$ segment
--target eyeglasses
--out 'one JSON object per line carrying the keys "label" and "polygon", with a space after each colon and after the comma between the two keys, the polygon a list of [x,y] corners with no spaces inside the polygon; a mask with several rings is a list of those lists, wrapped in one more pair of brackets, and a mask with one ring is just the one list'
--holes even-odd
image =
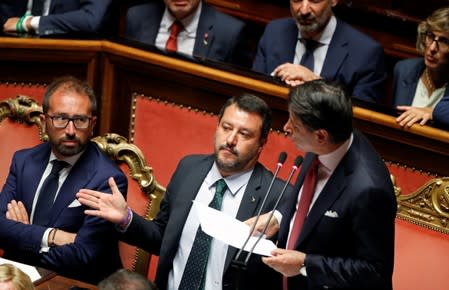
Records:
{"label": "eyeglasses", "polygon": [[424,34],[424,41],[426,46],[430,46],[435,41],[438,47],[441,51],[449,51],[449,39],[445,37],[439,36],[437,36],[433,33],[429,31],[425,33]]}
{"label": "eyeglasses", "polygon": [[54,127],[58,129],[65,129],[71,120],[76,129],[84,129],[88,128],[92,119],[92,117],[85,116],[81,116],[69,117],[62,115],[50,116],[52,115],[44,114],[52,120],[52,123]]}

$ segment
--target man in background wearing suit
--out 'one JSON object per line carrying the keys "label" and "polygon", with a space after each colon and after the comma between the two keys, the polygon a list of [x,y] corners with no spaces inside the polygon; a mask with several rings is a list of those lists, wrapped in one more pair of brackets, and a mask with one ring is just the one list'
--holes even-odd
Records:
{"label": "man in background wearing suit", "polygon": [[113,224],[99,218],[87,216],[83,213],[86,208],[79,203],[75,196],[79,189],[86,188],[108,191],[107,178],[113,175],[120,189],[125,195],[127,188],[127,179],[117,166],[90,141],[96,121],[97,104],[93,90],[86,84],[72,77],[64,77],[56,80],[48,86],[43,98],[43,112],[42,119],[49,141],[31,148],[18,151],[14,154],[7,179],[0,194],[0,246],[4,251],[5,258],[52,270],[63,275],[95,284],[122,266],[118,252],[118,236]]}
{"label": "man in background wearing suit", "polygon": [[384,55],[382,46],[364,34],[356,30],[333,15],[332,8],[338,4],[338,0],[290,0],[290,8],[293,18],[287,18],[275,20],[268,24],[258,46],[256,57],[253,66],[254,70],[262,73],[269,74],[280,79],[289,85],[294,86],[313,79],[322,78],[337,81],[346,87],[352,96],[371,102],[380,102],[384,95],[384,82],[386,78],[384,63]]}
{"label": "man in background wearing suit", "polygon": [[300,289],[309,290],[328,289],[391,290],[394,252],[394,229],[396,209],[396,201],[389,173],[384,163],[367,139],[359,132],[352,129],[352,115],[351,98],[340,88],[324,80],[314,80],[291,89],[289,96],[289,119],[283,128],[300,151],[307,152],[292,194],[280,204],[279,211],[282,217],[280,227],[276,219],[272,223],[271,234],[279,228],[278,249],[271,252],[273,256],[262,258],[266,264],[283,274],[284,289]]}
{"label": "man in background wearing suit", "polygon": [[200,0],[188,0],[184,1],[170,0],[155,0],[129,8],[126,21],[126,37],[156,46],[161,49],[178,52],[190,56],[220,61],[244,64],[248,62],[243,55],[245,53],[244,23],[232,17],[222,13]]}
{"label": "man in background wearing suit", "polygon": [[[192,200],[213,207],[209,202],[215,198],[219,184],[225,182],[226,186],[222,194],[223,201],[221,211],[240,220],[245,220],[257,213],[273,177],[272,173],[257,161],[263,147],[266,142],[271,124],[271,111],[265,102],[259,98],[251,95],[230,98],[221,109],[215,135],[214,154],[206,155],[190,155],[181,160],[169,183],[157,217],[150,222],[132,212],[111,179],[113,196],[90,190],[81,190],[77,195],[80,202],[92,208],[85,213],[100,216],[118,224],[125,222],[120,226],[125,229],[123,240],[153,253],[159,254],[159,263],[157,267],[156,284],[161,290],[170,289],[190,290],[205,289],[211,290],[236,289],[233,280],[236,276],[230,263],[238,250],[212,238],[209,250],[196,248],[200,229],[198,216],[192,208]],[[242,274],[238,289],[276,289],[274,285],[279,285],[280,281],[277,273],[262,263],[259,256],[251,258],[246,272]],[[281,190],[284,183],[276,180],[262,212],[267,212],[273,208],[277,195]],[[193,272],[194,264],[190,262],[197,256],[204,256],[205,260],[201,267],[202,271]],[[232,229],[222,229],[227,232]]]}
{"label": "man in background wearing suit", "polygon": [[8,0],[2,0],[0,4],[0,20],[3,27],[3,31],[7,33],[29,33],[41,35],[70,34],[95,34],[115,31],[118,26],[118,18],[114,19],[118,14],[113,0]]}

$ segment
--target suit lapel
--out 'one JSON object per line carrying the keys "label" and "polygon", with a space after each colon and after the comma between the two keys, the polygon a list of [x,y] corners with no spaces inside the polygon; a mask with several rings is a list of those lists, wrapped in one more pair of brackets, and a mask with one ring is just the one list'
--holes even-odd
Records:
{"label": "suit lapel", "polygon": [[43,148],[38,149],[36,153],[32,156],[33,160],[30,162],[25,161],[25,166],[23,174],[24,180],[25,181],[23,185],[24,189],[23,192],[25,193],[22,198],[25,206],[27,207],[27,212],[31,213],[32,206],[34,198],[35,197],[38,185],[48,163],[51,148],[49,143],[44,143],[46,144],[39,145]]}
{"label": "suit lapel", "polygon": [[354,147],[358,146],[358,133],[354,131],[354,139],[350,148],[338,165],[322,190],[319,196],[305,220],[302,230],[295,246],[297,249],[308,236],[325,213],[332,205],[345,189],[347,185],[348,175],[352,174],[355,164],[357,163],[356,156]]}
{"label": "suit lapel", "polygon": [[423,59],[421,59],[416,66],[414,66],[410,69],[404,72],[405,73],[405,77],[399,81],[398,86],[400,86],[400,94],[397,95],[395,102],[400,105],[411,105],[412,103],[420,77],[425,68],[425,64]]}
{"label": "suit lapel", "polygon": [[212,46],[215,39],[214,28],[215,19],[216,15],[215,16],[215,11],[208,6],[203,3],[202,5],[202,9],[198,25],[194,47],[193,53],[195,57],[205,58],[209,57],[210,53],[210,49]]}
{"label": "suit lapel", "polygon": [[[265,193],[261,186],[262,182],[262,165],[258,163],[254,169],[244,193],[236,218],[241,221],[244,221],[256,215],[257,213],[258,207],[262,201]],[[237,251],[237,249],[233,247],[228,247],[224,270],[225,272],[230,265],[231,262]]]}
{"label": "suit lapel", "polygon": [[289,24],[285,32],[285,36],[283,40],[284,43],[280,44],[278,46],[280,50],[279,56],[280,60],[277,64],[273,69],[279,65],[287,62],[292,63],[294,62],[295,55],[296,51],[296,47],[298,39],[298,29],[296,23],[293,19],[289,19]]}
{"label": "suit lapel", "polygon": [[329,46],[321,73],[321,76],[326,79],[335,79],[338,72],[339,72],[340,68],[346,59],[348,57],[349,53],[347,49],[347,41],[344,36],[344,25],[341,21],[337,19],[336,29],[333,36]]}
{"label": "suit lapel", "polygon": [[346,186],[345,177],[346,173],[344,167],[339,165],[334,172],[323,189],[315,203],[307,216],[303,226],[302,230],[295,246],[295,248],[302,243],[311,232],[314,228],[318,221],[322,218],[325,213],[339,196]]}
{"label": "suit lapel", "polygon": [[83,188],[90,181],[92,177],[92,173],[96,171],[94,161],[97,159],[92,157],[95,155],[95,150],[94,146],[90,143],[86,150],[75,164],[69,173],[69,174],[59,190],[58,194],[53,206],[51,219],[50,220],[50,224],[54,224],[63,210],[69,206],[71,202],[75,201],[76,196],[75,196],[79,189]]}

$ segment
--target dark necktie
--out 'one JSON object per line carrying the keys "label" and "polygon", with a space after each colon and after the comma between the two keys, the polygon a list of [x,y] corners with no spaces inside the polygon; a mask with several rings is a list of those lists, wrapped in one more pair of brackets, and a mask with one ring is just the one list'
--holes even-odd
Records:
{"label": "dark necktie", "polygon": [[32,6],[31,13],[33,16],[42,16],[44,5],[45,0],[33,0]]}
{"label": "dark necktie", "polygon": [[[209,255],[211,242],[212,238],[201,230],[201,226],[199,226],[190,252],[178,290],[197,290],[204,289],[206,277],[207,262]],[[210,202],[209,207],[220,210],[223,198],[223,194],[225,193],[227,186],[224,180],[221,179],[217,181],[215,194],[213,200]]]}
{"label": "dark necktie", "polygon": [[303,39],[301,40],[305,47],[305,51],[301,59],[300,64],[306,67],[312,71],[314,70],[314,54],[313,56],[314,51],[320,44],[320,43],[314,40],[307,39]]}
{"label": "dark necktie", "polygon": [[58,188],[59,176],[59,172],[69,164],[65,161],[53,160],[52,163],[52,168],[51,172],[47,177],[44,182],[41,188],[37,202],[35,207],[35,211],[34,215],[33,224],[39,224],[37,225],[47,226],[51,215],[51,212],[55,197]]}
{"label": "dark necktie", "polygon": [[166,43],[166,48],[169,52],[170,51],[176,52],[178,48],[177,45],[177,38],[180,31],[182,31],[183,27],[182,23],[178,21],[176,21],[172,24],[169,37]]}

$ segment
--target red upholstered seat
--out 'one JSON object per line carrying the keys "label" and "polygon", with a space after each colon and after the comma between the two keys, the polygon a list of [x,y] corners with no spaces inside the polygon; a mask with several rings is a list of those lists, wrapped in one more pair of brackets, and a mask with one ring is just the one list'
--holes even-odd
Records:
{"label": "red upholstered seat", "polygon": [[[104,152],[112,159],[116,161],[124,172],[128,177],[128,189],[127,200],[129,205],[135,212],[149,220],[153,219],[159,209],[159,203],[166,189],[159,185],[153,176],[152,169],[148,167],[141,151],[136,145],[128,143],[127,139],[117,134],[109,133],[104,135],[93,138],[93,140],[99,147]],[[153,257],[143,250],[124,243],[120,242],[119,246],[121,259],[125,268],[138,272],[144,275],[148,273],[149,267],[151,271],[150,262]]]}
{"label": "red upholstered seat", "polygon": [[25,96],[21,96],[16,98],[4,100],[0,102],[0,146],[1,150],[0,159],[0,185],[2,188],[8,174],[13,153],[17,150],[34,146],[40,143],[43,138],[43,132],[41,128],[40,115],[42,110],[36,101]]}
{"label": "red upholstered seat", "polygon": [[37,100],[39,104],[42,103],[42,98],[45,91],[46,85],[33,83],[18,83],[4,82],[0,82],[0,100],[5,100],[10,98],[14,98],[19,95],[24,95]]}
{"label": "red upholstered seat", "polygon": [[395,248],[395,261],[393,279],[393,290],[445,290],[449,289],[449,235],[430,230],[403,220],[396,219]]}
{"label": "red upholstered seat", "polygon": [[[20,149],[31,147],[39,144],[44,137],[39,116],[41,115],[42,110],[35,100],[22,96],[12,99],[7,99],[0,102],[0,146],[1,150],[0,157],[0,192],[5,182],[9,172],[9,169],[14,152]],[[0,248],[0,256],[2,255],[2,251]]]}

